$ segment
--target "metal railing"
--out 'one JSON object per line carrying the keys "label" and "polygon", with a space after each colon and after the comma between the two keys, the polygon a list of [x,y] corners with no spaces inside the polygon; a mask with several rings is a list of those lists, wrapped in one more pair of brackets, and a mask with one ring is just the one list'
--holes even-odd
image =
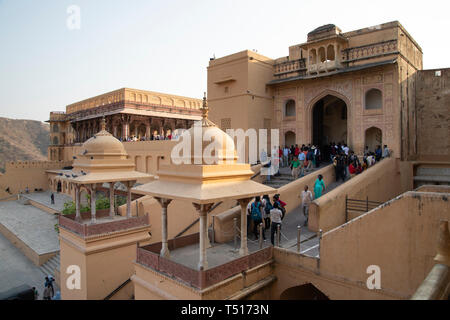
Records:
{"label": "metal railing", "polygon": [[366,199],[367,200],[350,199],[349,200],[348,195],[346,195],[345,206],[345,222],[348,222],[348,215],[349,211],[354,211],[361,212],[365,213],[377,207],[383,203],[384,202],[370,201],[367,196]]}
{"label": "metal railing", "polygon": [[129,283],[131,282],[131,278],[129,278],[120,285],[104,298],[104,300],[110,300],[111,298],[112,297],[123,288]]}

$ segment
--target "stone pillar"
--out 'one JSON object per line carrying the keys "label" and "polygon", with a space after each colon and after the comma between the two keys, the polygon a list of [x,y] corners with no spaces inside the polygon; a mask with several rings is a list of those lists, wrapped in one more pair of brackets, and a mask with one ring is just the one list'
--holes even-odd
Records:
{"label": "stone pillar", "polygon": [[212,203],[208,204],[197,204],[193,203],[194,206],[198,212],[200,217],[199,220],[200,224],[199,226],[200,230],[199,231],[200,238],[199,243],[200,247],[198,269],[200,270],[204,270],[208,268],[207,255],[206,253],[208,237],[207,219],[207,215],[213,205]]}
{"label": "stone pillar", "polygon": [[127,205],[126,210],[127,214],[127,218],[131,218],[131,189],[134,183],[134,181],[128,181],[127,183],[126,181],[127,191]]}
{"label": "stone pillar", "polygon": [[150,140],[151,136],[151,130],[150,121],[147,121],[146,124],[146,135],[145,133],[146,140]]}
{"label": "stone pillar", "polygon": [[91,221],[92,223],[96,223],[96,184],[92,184],[90,189],[91,191]]}
{"label": "stone pillar", "polygon": [[114,209],[114,182],[110,182],[109,187],[110,209],[109,214],[111,219],[113,219],[115,214]]}
{"label": "stone pillar", "polygon": [[161,221],[162,229],[162,248],[159,255],[165,258],[169,258],[170,254],[168,246],[168,225],[167,208],[170,203],[172,200],[171,199],[159,198],[155,197],[155,198],[160,204],[162,208],[162,217]]}
{"label": "stone pillar", "polygon": [[252,198],[246,198],[242,199],[239,199],[238,201],[241,208],[241,244],[239,252],[239,254],[243,256],[248,254],[247,237],[247,206],[249,202],[250,202]]}
{"label": "stone pillar", "polygon": [[308,75],[309,73],[309,66],[311,62],[310,61],[310,56],[309,47],[307,50],[306,65],[306,67],[308,71]]}
{"label": "stone pillar", "polygon": [[75,184],[75,199],[76,215],[75,220],[77,221],[81,221],[80,206],[80,186],[77,184]]}
{"label": "stone pillar", "polygon": [[117,125],[113,125],[113,133],[114,137],[118,138],[116,137],[118,137],[117,134],[118,134],[117,130],[117,128],[118,130]]}
{"label": "stone pillar", "polygon": [[124,141],[126,141],[128,139],[129,125],[128,123],[124,122],[122,125],[122,132],[123,130],[122,136]]}
{"label": "stone pillar", "polygon": [[338,61],[338,52],[337,48],[338,46],[336,42],[336,44],[332,46],[334,47],[335,59],[333,60]]}

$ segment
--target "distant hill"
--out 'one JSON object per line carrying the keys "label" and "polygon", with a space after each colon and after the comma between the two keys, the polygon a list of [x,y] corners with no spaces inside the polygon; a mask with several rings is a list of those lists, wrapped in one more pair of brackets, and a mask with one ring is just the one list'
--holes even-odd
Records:
{"label": "distant hill", "polygon": [[0,172],[4,172],[5,166],[5,162],[9,161],[24,160],[47,160],[47,150],[49,143],[49,125],[40,121],[28,120],[19,120],[4,118],[0,117]]}

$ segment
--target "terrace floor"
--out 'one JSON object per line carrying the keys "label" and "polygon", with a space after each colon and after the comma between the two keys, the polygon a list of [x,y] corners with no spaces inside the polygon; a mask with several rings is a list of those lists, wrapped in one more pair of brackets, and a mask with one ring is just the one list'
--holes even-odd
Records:
{"label": "terrace floor", "polygon": [[[300,207],[286,215],[282,225],[280,247],[290,250],[297,251],[297,225],[303,226],[305,218],[300,212]],[[238,238],[235,248],[234,241],[221,244],[216,243],[207,249],[207,253],[208,269],[212,268],[239,258],[240,239]],[[197,269],[199,260],[199,243],[180,248],[170,251],[170,260],[178,263],[193,269]],[[301,227],[301,240],[300,253],[313,257],[319,257],[318,240],[317,234],[311,231],[305,227]],[[259,241],[253,238],[253,234],[249,234],[248,239],[248,249],[250,253],[260,250]],[[266,230],[266,241],[262,241],[262,249],[272,245],[270,239],[270,230]]]}
{"label": "terrace floor", "polygon": [[12,233],[35,252],[40,255],[53,252],[59,251],[59,243],[58,234],[55,230],[54,227],[58,222],[57,216],[50,214],[30,205],[25,205],[18,201],[8,201],[6,202],[0,202],[0,222],[8,231]]}
{"label": "terrace floor", "polygon": [[[64,208],[64,203],[72,201],[72,199],[70,196],[60,193],[48,191],[43,191],[45,192],[37,192],[26,194],[21,194],[21,197],[24,198],[34,201],[44,206],[52,209],[56,211],[61,212]],[[54,195],[55,199],[55,203],[51,205],[51,197],[50,199],[52,192]]]}

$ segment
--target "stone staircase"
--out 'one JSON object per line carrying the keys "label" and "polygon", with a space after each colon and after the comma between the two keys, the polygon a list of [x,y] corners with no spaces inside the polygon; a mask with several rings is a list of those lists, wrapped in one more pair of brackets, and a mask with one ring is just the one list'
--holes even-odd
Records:
{"label": "stone staircase", "polygon": [[294,180],[291,174],[281,173],[277,176],[272,176],[270,177],[270,181],[267,180],[263,183],[266,185],[276,189],[293,181],[295,181]]}
{"label": "stone staircase", "polygon": [[54,277],[55,279],[55,270],[59,270],[60,268],[60,253],[58,252],[57,254],[50,259],[44,264],[40,266],[40,269],[45,275],[46,276],[50,275]]}
{"label": "stone staircase", "polygon": [[[270,181],[265,180],[264,184],[273,188],[277,189],[282,186],[286,185],[294,180],[291,174],[291,169],[288,167],[281,167],[279,171],[279,175],[270,177]],[[304,174],[307,175],[321,169],[329,164],[327,163],[323,163],[317,168],[313,168],[308,171],[304,170]]]}

